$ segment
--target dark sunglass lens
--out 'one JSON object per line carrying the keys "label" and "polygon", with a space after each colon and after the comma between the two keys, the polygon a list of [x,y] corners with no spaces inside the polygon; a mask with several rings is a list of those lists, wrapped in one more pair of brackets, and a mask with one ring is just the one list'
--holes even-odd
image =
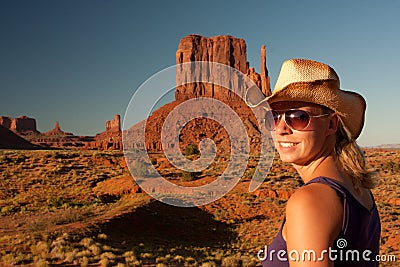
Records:
{"label": "dark sunglass lens", "polygon": [[275,126],[279,119],[279,114],[275,111],[271,110],[267,112],[265,116],[265,125],[268,131],[269,129],[270,131],[275,130]]}
{"label": "dark sunglass lens", "polygon": [[285,113],[285,119],[289,126],[295,130],[301,130],[307,127],[309,123],[310,119],[310,118],[309,114],[305,111],[299,110],[290,110]]}

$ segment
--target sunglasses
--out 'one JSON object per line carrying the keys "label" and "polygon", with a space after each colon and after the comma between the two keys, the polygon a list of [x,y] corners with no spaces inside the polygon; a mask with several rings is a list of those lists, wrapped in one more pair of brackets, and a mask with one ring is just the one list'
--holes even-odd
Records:
{"label": "sunglasses", "polygon": [[284,121],[290,129],[299,131],[306,129],[309,125],[312,118],[317,118],[331,115],[330,114],[310,115],[307,111],[295,109],[285,110],[287,111],[273,110],[269,110],[266,115],[265,124],[267,129],[271,131],[275,130],[276,126],[279,122],[283,115]]}

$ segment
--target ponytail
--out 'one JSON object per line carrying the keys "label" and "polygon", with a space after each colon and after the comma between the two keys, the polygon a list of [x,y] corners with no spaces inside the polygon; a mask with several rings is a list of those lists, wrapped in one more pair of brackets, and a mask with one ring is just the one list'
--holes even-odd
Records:
{"label": "ponytail", "polygon": [[340,120],[336,137],[335,152],[336,158],[344,172],[351,177],[354,186],[356,190],[360,190],[360,187],[371,189],[375,187],[376,183],[376,173],[368,170],[364,153],[353,138],[351,138],[350,132],[346,128]]}

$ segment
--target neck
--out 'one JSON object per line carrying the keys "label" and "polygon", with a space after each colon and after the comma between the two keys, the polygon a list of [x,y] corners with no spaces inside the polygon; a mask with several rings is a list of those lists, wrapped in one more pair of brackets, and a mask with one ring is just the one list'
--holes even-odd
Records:
{"label": "neck", "polygon": [[331,178],[339,181],[346,184],[346,174],[343,173],[337,163],[332,154],[330,154],[325,156],[317,158],[316,160],[312,161],[305,165],[299,165],[293,164],[293,166],[297,171],[305,183],[306,183],[316,177],[323,176]]}

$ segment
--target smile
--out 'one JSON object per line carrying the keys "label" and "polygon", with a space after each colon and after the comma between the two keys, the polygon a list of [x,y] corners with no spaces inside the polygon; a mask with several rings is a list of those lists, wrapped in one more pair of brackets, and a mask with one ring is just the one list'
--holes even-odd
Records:
{"label": "smile", "polygon": [[285,148],[289,148],[294,146],[298,144],[299,143],[287,142],[277,142],[279,143],[281,147]]}

